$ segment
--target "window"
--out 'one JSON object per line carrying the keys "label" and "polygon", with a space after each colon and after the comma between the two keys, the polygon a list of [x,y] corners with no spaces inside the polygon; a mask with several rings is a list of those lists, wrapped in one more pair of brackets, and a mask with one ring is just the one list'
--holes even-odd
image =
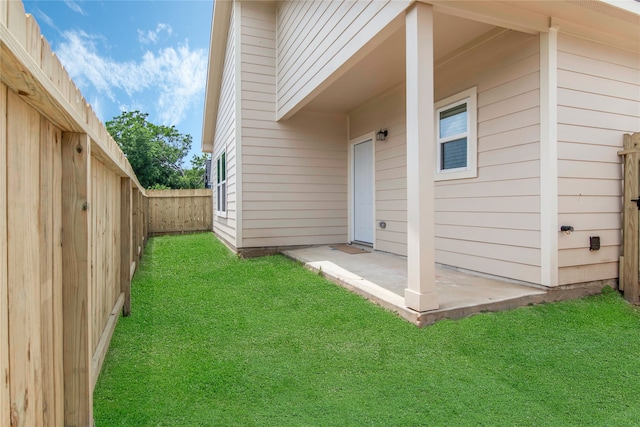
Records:
{"label": "window", "polygon": [[218,216],[226,217],[227,200],[226,199],[227,195],[226,186],[226,153],[223,151],[216,161],[216,212]]}
{"label": "window", "polygon": [[211,175],[212,169],[212,159],[208,158],[205,163],[205,175],[204,179],[205,187],[206,189],[212,188],[212,173]]}
{"label": "window", "polygon": [[477,93],[475,87],[440,101],[436,103],[436,146],[437,170],[436,180],[442,180],[477,177],[477,139],[476,135],[477,121]]}

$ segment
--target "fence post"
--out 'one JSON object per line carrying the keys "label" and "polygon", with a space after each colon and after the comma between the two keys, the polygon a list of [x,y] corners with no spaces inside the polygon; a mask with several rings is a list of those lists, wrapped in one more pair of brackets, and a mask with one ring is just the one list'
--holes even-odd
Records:
{"label": "fence post", "polygon": [[149,197],[143,194],[144,215],[143,234],[144,238],[145,246],[148,241],[149,235],[149,220],[150,222],[149,213]]}
{"label": "fence post", "polygon": [[640,303],[640,295],[638,283],[639,276],[638,241],[638,222],[639,216],[638,205],[631,200],[639,198],[639,160],[638,156],[640,149],[640,133],[626,134],[623,136],[624,146],[624,212],[623,235],[623,247],[624,261],[622,282],[624,287],[624,295],[625,299],[633,303]]}
{"label": "fence post", "polygon": [[90,202],[91,198],[91,165],[90,138],[85,134],[62,132],[62,209],[64,213],[62,225],[63,323],[64,392],[65,426],[93,426],[92,407],[92,325],[91,268],[90,264],[91,244]]}
{"label": "fence post", "polygon": [[144,195],[142,191],[138,191],[138,207],[140,211],[139,224],[139,243],[140,247],[139,258],[141,260],[144,254],[144,249],[146,242],[146,237],[144,234],[144,223],[146,218],[145,214],[144,201]]}
{"label": "fence post", "polygon": [[120,278],[121,290],[124,294],[123,315],[129,317],[131,310],[131,249],[132,243],[131,220],[132,213],[131,209],[132,205],[131,200],[131,179],[127,178],[121,178],[121,216],[120,220],[121,224],[120,247],[121,252],[120,255]]}
{"label": "fence post", "polygon": [[[9,317],[8,312],[7,259],[7,215],[4,214],[0,216],[0,415],[0,425],[4,425],[9,424],[10,402],[9,363],[9,330],[8,321]],[[0,85],[0,175],[6,179],[7,166],[6,149],[6,130],[7,126],[6,117],[7,90],[4,85]],[[7,212],[7,191],[6,180],[0,186],[0,212]],[[0,6],[0,22],[2,22],[2,16],[4,5]]]}
{"label": "fence post", "polygon": [[137,187],[132,187],[132,240],[133,248],[132,258],[136,263],[136,269],[137,269],[139,258],[140,260],[139,234],[139,230],[138,223],[139,223],[141,214],[139,204],[139,191]]}

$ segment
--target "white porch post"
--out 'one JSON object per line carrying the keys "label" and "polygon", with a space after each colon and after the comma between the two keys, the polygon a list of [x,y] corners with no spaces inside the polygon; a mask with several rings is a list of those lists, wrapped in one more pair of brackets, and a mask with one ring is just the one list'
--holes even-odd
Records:
{"label": "white porch post", "polygon": [[417,2],[407,11],[406,20],[406,98],[407,174],[408,286],[405,292],[405,306],[420,312],[437,309],[439,305],[435,287],[434,214],[434,116],[433,26],[433,9],[431,5]]}
{"label": "white porch post", "polygon": [[557,58],[558,36],[558,28],[550,27],[548,33],[540,33],[540,198],[541,238],[541,284],[545,286],[557,286],[559,277],[558,264],[558,233],[559,229],[558,218],[558,138],[557,134],[558,114],[558,100],[557,96],[558,86]]}

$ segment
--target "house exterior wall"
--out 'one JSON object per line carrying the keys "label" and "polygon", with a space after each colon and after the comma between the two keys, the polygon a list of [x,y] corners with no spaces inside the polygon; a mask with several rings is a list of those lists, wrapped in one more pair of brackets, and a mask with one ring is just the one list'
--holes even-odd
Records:
{"label": "house exterior wall", "polygon": [[[435,182],[436,262],[536,284],[562,285],[617,277],[621,238],[622,167],[617,153],[622,145],[622,133],[640,131],[640,54],[562,33],[561,24],[557,41],[557,113],[540,107],[541,93],[541,43],[555,55],[555,39],[547,46],[544,37],[498,28],[477,40],[475,48],[467,45],[435,62],[435,102],[473,87],[477,88],[478,177]],[[407,255],[406,105],[404,85],[393,89],[347,114],[305,111],[304,105],[338,79],[344,72],[374,49],[379,41],[404,25],[404,10],[411,1],[283,1],[279,2],[235,1],[228,35],[214,147],[214,159],[226,148],[228,173],[228,210],[226,218],[215,218],[215,232],[238,249],[345,242],[348,238],[349,142],[384,128],[390,132],[386,142],[375,142],[375,249]],[[558,251],[540,233],[555,224],[556,205],[547,210],[540,199],[557,201],[558,224],[574,226],[574,233],[557,235]],[[544,150],[557,154],[558,197],[540,180],[556,159]],[[588,237],[597,234],[602,242],[601,250],[589,252]],[[550,117],[558,132],[545,133]],[[542,127],[543,140],[551,139],[549,144],[540,145]],[[385,220],[385,230],[377,225]],[[552,275],[549,283],[549,258]]]}
{"label": "house exterior wall", "polygon": [[[618,277],[618,260],[620,255],[622,198],[623,193],[621,157],[616,154],[622,148],[622,134],[640,131],[640,54],[560,33],[558,39],[558,214],[559,224],[573,226],[575,231],[568,235],[562,233],[559,238],[559,284],[565,284],[614,278]],[[601,237],[601,250],[589,252],[589,238],[592,234]]]}
{"label": "house exterior wall", "polygon": [[[539,112],[539,37],[513,32],[507,32],[472,51],[445,63],[436,63],[435,82],[435,101],[440,100],[474,86],[478,89],[478,178],[436,182],[436,262],[532,283],[540,283],[540,215]],[[390,131],[387,141],[376,144],[376,222],[387,221],[387,227],[384,231],[377,229],[376,249],[406,255],[406,173],[405,90],[402,86],[356,110],[350,116],[350,138],[385,127]]]}
{"label": "house exterior wall", "polygon": [[466,55],[442,65],[436,64],[435,91],[436,101],[476,85],[478,94],[478,178],[444,181],[436,183],[436,262],[532,283],[540,283],[541,276],[540,227],[540,164],[539,127],[540,115],[539,37],[510,31]]}
{"label": "house exterior wall", "polygon": [[242,108],[241,112],[242,136],[242,239],[237,248],[245,248],[336,243],[347,241],[347,120],[345,115],[303,112],[288,120],[276,122],[276,9],[275,5],[256,2],[241,2],[241,90]]}
{"label": "house exterior wall", "polygon": [[290,0],[278,3],[277,26],[278,77],[277,82],[277,117],[281,118],[289,113],[314,91],[320,90],[339,69],[349,62],[354,60],[354,55],[382,29],[405,10],[411,2],[406,0],[382,1],[300,1]]}
{"label": "house exterior wall", "polygon": [[214,214],[217,209],[216,190],[216,183],[217,171],[213,171],[213,192],[214,216],[213,229],[216,234],[232,246],[237,247],[236,236],[236,219],[237,215],[236,202],[236,118],[236,64],[235,28],[236,14],[232,9],[226,48],[224,55],[224,68],[220,96],[220,106],[218,110],[213,152],[213,170],[216,166],[216,160],[222,152],[226,150],[227,174],[227,218]]}

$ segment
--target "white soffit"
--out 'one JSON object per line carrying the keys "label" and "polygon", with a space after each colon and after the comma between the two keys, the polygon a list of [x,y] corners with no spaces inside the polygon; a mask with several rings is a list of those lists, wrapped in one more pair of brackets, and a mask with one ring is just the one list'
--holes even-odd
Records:
{"label": "white soffit", "polygon": [[[354,109],[390,89],[403,83],[405,79],[405,29],[403,24],[400,29],[395,32],[364,58],[356,64],[329,87],[317,96],[305,106],[305,110],[337,112],[345,113]],[[464,45],[480,37],[495,28],[491,25],[450,15],[434,13],[434,62],[442,58]]]}

